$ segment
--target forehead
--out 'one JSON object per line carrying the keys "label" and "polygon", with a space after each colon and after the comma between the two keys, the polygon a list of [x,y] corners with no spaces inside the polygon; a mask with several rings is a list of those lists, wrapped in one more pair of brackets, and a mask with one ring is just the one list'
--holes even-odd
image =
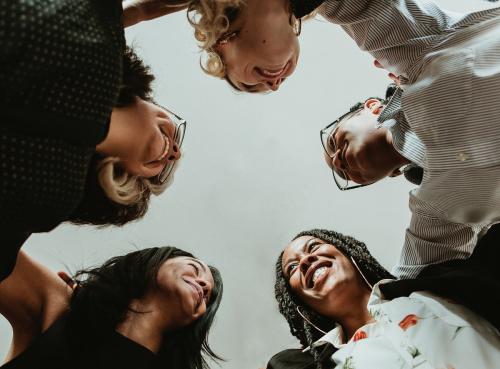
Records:
{"label": "forehead", "polygon": [[361,107],[353,111],[347,113],[339,119],[338,126],[347,124],[349,121],[353,121],[357,119],[361,114],[362,110],[363,112],[363,107]]}
{"label": "forehead", "polygon": [[289,243],[284,250],[283,254],[282,263],[283,265],[287,259],[292,258],[302,253],[305,247],[309,242],[315,242],[313,241],[321,242],[325,242],[320,239],[310,236],[305,235],[297,238]]}

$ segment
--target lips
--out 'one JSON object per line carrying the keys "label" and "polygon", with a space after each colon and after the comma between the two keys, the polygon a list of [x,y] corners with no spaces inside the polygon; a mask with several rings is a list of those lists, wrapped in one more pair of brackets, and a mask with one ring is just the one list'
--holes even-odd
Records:
{"label": "lips", "polygon": [[192,288],[193,292],[196,302],[196,307],[197,307],[202,303],[204,295],[203,292],[202,288],[197,284],[189,281],[186,281],[190,286]]}
{"label": "lips", "polygon": [[162,130],[161,133],[164,143],[163,149],[160,155],[155,161],[162,161],[168,155],[170,143],[168,138]]}
{"label": "lips", "polygon": [[314,288],[315,285],[318,280],[320,280],[323,275],[328,272],[328,267],[329,269],[332,265],[333,264],[331,262],[327,260],[323,261],[317,262],[308,268],[305,276],[305,280],[307,288]]}
{"label": "lips", "polygon": [[289,60],[284,66],[277,68],[263,68],[257,67],[256,69],[260,76],[261,76],[268,80],[274,80],[280,78],[281,78],[285,75],[289,68],[291,63]]}

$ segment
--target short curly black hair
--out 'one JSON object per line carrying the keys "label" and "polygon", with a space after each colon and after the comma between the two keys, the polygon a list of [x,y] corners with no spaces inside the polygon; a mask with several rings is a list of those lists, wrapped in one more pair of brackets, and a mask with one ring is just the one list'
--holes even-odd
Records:
{"label": "short curly black hair", "polygon": [[[314,358],[318,358],[318,352],[310,345],[324,335],[314,327],[299,314],[298,309],[312,323],[324,331],[329,331],[335,327],[336,322],[319,314],[304,304],[292,290],[282,270],[282,262],[283,252],[279,255],[275,267],[276,282],[275,280],[275,297],[278,303],[279,310],[288,322],[291,334],[298,339],[303,347],[311,347],[311,352]],[[370,253],[364,243],[359,241],[352,237],[344,235],[334,231],[321,229],[314,229],[300,233],[292,239],[292,241],[303,236],[312,236],[333,245],[346,256],[354,260],[369,283],[373,285],[383,279],[390,278],[394,278]],[[322,364],[318,361],[318,368],[322,368]]]}
{"label": "short curly black hair", "polygon": [[[84,193],[82,200],[77,208],[70,217],[69,222],[80,225],[87,224],[101,226],[115,225],[120,226],[143,217],[146,213],[148,208],[151,192],[148,188],[144,188],[140,201],[130,204],[120,204],[115,202],[108,198],[101,186],[98,179],[98,172],[97,168],[99,163],[103,158],[96,152],[91,159],[87,175]],[[155,78],[150,69],[138,56],[131,47],[127,47],[123,56],[123,77],[115,107],[124,107],[133,104],[136,96],[143,100],[153,102],[152,93],[152,84]],[[119,166],[116,170],[120,170]]]}

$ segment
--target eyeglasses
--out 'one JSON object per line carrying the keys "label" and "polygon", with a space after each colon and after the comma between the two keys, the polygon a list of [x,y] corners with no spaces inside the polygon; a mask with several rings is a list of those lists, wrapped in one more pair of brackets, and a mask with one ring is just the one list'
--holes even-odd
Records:
{"label": "eyeglasses", "polygon": [[[184,139],[186,128],[187,121],[163,106],[157,104],[161,108],[166,111],[169,117],[175,126],[174,141],[180,151]],[[157,176],[157,181],[161,184],[165,183],[169,176],[172,172],[178,160],[170,160],[166,162],[165,166]]]}
{"label": "eyeglasses", "polygon": [[[334,139],[333,138],[335,133],[339,126],[340,122],[349,116],[357,112],[359,110],[355,110],[344,114],[333,122],[320,131],[320,137],[322,145],[326,154],[332,159],[333,159],[338,148]],[[341,169],[336,169],[332,167],[332,171],[334,180],[338,188],[343,191],[357,188],[362,187],[369,184],[358,184],[349,180],[349,177],[345,171]]]}

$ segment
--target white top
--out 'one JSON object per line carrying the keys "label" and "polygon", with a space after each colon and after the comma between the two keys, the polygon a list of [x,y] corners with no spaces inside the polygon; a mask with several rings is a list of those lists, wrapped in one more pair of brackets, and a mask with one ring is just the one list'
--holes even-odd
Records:
{"label": "white top", "polygon": [[464,15],[443,11],[434,3],[424,0],[326,0],[319,12],[329,21],[340,25],[356,42],[360,48],[369,52],[388,70],[401,77],[402,88],[388,104],[381,116],[382,124],[390,129],[394,140],[394,147],[405,157],[424,168],[424,177],[420,187],[410,192],[411,223],[408,227],[400,261],[392,272],[400,278],[414,278],[424,266],[451,259],[464,259],[470,256],[478,240],[491,225],[500,221],[500,107],[500,7]]}
{"label": "white top", "polygon": [[368,308],[375,321],[359,328],[348,343],[342,343],[342,328],[338,326],[314,343],[315,347],[328,342],[339,349],[331,356],[338,369],[408,369],[412,368],[427,369],[498,369],[500,365],[500,336],[497,330],[485,320],[465,307],[424,292],[413,293],[408,297],[402,297],[385,301],[378,286],[388,280],[384,280],[375,286],[368,304]]}

